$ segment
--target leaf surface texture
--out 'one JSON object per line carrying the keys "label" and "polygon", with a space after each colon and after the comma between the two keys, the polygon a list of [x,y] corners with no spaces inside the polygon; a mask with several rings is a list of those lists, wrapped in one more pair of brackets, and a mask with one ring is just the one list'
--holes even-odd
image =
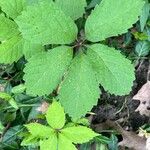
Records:
{"label": "leaf surface texture", "polygon": [[85,27],[86,36],[89,41],[96,42],[104,40],[109,37],[116,36],[119,34],[122,34],[127,32],[127,29],[131,28],[134,23],[138,20],[138,17],[141,13],[142,8],[144,4],[144,1],[142,0],[102,0],[102,2],[98,5],[95,8],[92,13],[87,20]]}
{"label": "leaf surface texture", "polygon": [[65,71],[66,71],[71,62],[72,58],[73,52],[71,48],[66,46],[61,46],[50,50],[47,52],[39,53],[30,58],[27,64],[25,69],[24,70],[25,74],[24,79],[26,81],[27,93],[33,95],[41,95],[50,94],[57,86],[61,81]]}
{"label": "leaf surface texture", "polygon": [[109,91],[111,94],[122,95],[128,94],[131,90],[132,85],[135,78],[134,73],[134,68],[130,61],[127,59],[119,52],[113,48],[100,44],[96,44],[88,47],[87,55],[90,60],[91,60],[93,68],[94,69],[96,73],[97,79],[102,86],[103,86],[105,90]]}
{"label": "leaf surface texture", "polygon": [[36,4],[29,6],[28,5],[26,10],[22,12],[22,15],[21,15],[15,19],[24,38],[25,39],[30,41],[33,43],[38,43],[43,45],[50,44],[69,44],[73,42],[76,38],[77,34],[77,28],[75,24],[72,19],[64,14],[55,3],[51,2],[41,2]]}
{"label": "leaf surface texture", "polygon": [[69,67],[69,72],[66,76],[66,78],[62,84],[60,88],[59,97],[61,103],[65,109],[66,114],[67,113],[69,113],[70,116],[74,118],[80,118],[82,114],[83,115],[87,113],[87,111],[90,111],[93,105],[96,105],[99,95],[100,91],[99,90],[98,84],[96,80],[94,72],[92,69],[92,67],[88,60],[86,55],[82,53],[81,53],[75,57],[73,61],[70,68]]}

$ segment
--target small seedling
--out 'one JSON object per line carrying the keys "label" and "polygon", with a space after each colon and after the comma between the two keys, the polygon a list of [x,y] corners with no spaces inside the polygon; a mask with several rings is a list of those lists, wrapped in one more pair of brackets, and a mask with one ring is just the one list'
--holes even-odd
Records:
{"label": "small seedling", "polygon": [[60,103],[57,102],[55,100],[48,109],[47,113],[46,114],[46,119],[48,124],[47,126],[37,123],[32,123],[25,125],[29,132],[28,136],[22,141],[22,146],[25,146],[35,144],[35,143],[40,145],[40,150],[68,150],[77,150],[77,149],[74,144],[81,144],[87,142],[95,137],[99,135],[90,129],[85,126],[78,125],[73,123],[68,123],[68,125],[65,125],[66,121],[64,110],[60,104]]}

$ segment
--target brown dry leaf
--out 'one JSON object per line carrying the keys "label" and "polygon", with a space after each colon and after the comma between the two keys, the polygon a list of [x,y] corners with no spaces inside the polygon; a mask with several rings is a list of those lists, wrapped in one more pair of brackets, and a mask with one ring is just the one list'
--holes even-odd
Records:
{"label": "brown dry leaf", "polygon": [[95,131],[100,132],[103,130],[105,130],[111,128],[115,129],[116,131],[122,135],[123,139],[123,141],[121,141],[118,145],[122,147],[120,148],[127,147],[134,150],[147,150],[146,147],[146,139],[142,137],[140,137],[136,134],[133,132],[125,131],[117,122],[109,121],[110,120],[106,121],[106,122],[102,124],[98,124],[93,126],[95,130]]}
{"label": "brown dry leaf", "polygon": [[135,150],[146,150],[146,142],[145,138],[140,137],[136,134],[135,133],[130,131],[131,132],[123,130],[122,130],[121,134],[123,137],[123,141],[122,141],[118,144],[119,146],[131,148]]}
{"label": "brown dry leaf", "polygon": [[133,98],[133,99],[138,100],[145,100],[149,99],[150,101],[150,81],[147,82],[147,83],[142,86],[142,87],[138,92]]}
{"label": "brown dry leaf", "polygon": [[48,109],[49,105],[47,102],[43,102],[40,107],[37,108],[37,111],[44,113],[42,114],[46,113],[47,109]]}
{"label": "brown dry leaf", "polygon": [[138,112],[142,115],[145,115],[149,117],[150,117],[150,81],[149,81],[145,84],[144,84],[137,94],[132,98],[135,100],[139,100],[140,101],[140,105],[139,106],[135,111],[140,111]]}

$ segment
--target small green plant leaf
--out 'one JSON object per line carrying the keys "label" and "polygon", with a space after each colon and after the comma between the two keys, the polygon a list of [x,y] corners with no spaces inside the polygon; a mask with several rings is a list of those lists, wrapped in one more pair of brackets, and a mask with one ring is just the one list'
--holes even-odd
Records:
{"label": "small green plant leaf", "polygon": [[141,31],[143,31],[147,22],[149,15],[150,10],[150,6],[149,2],[146,2],[142,10],[142,13],[140,17],[140,21]]}
{"label": "small green plant leaf", "polygon": [[96,143],[96,150],[108,150],[108,149],[107,145],[100,143]]}
{"label": "small green plant leaf", "polygon": [[95,137],[99,135],[99,134],[96,133],[89,128],[82,126],[78,126],[76,127],[69,127],[62,130],[61,133],[71,141],[76,144],[78,143],[81,144],[89,141]]}
{"label": "small green plant leaf", "polygon": [[0,120],[0,134],[2,134],[5,128]]}
{"label": "small green plant leaf", "polygon": [[66,113],[68,113],[71,117],[75,119],[79,119],[80,117],[85,115],[88,112],[86,111],[90,111],[93,105],[96,105],[99,95],[100,92],[97,81],[96,82],[95,74],[90,63],[89,63],[88,59],[86,55],[82,53],[79,53],[74,59],[72,63],[70,69],[69,67],[69,72],[66,77],[64,81],[60,87],[59,95],[59,99],[64,108]]}
{"label": "small green plant leaf", "polygon": [[148,41],[139,41],[136,46],[135,50],[136,54],[140,57],[144,57],[148,55],[150,52],[150,42]]}
{"label": "small green plant leaf", "polygon": [[91,0],[91,1],[87,7],[87,10],[93,8],[98,4],[100,4],[101,0]]}
{"label": "small green plant leaf", "polygon": [[95,137],[94,140],[95,141],[98,143],[109,144],[111,141],[111,139],[107,137],[100,134],[98,135],[100,136]]}
{"label": "small green plant leaf", "polygon": [[24,84],[20,84],[20,85],[13,87],[11,91],[12,93],[16,94],[24,92],[26,88]]}
{"label": "small green plant leaf", "polygon": [[7,40],[15,35],[19,34],[19,32],[17,28],[18,28],[17,24],[11,20],[1,15],[0,16],[0,41],[4,41]]}
{"label": "small green plant leaf", "polygon": [[131,28],[133,23],[135,23],[138,19],[138,17],[141,13],[142,8],[144,4],[144,1],[142,0],[101,0],[103,1],[99,4],[101,5],[97,5],[92,13],[87,20],[85,27],[86,36],[89,41],[96,42],[103,40],[104,40],[109,37],[116,36],[119,34],[122,34],[127,32],[127,29]]}
{"label": "small green plant leaf", "polygon": [[133,34],[135,38],[135,39],[143,41],[146,40],[148,40],[149,37],[147,33],[141,32],[143,33],[138,32],[134,32]]}
{"label": "small green plant leaf", "polygon": [[72,1],[68,0],[55,0],[55,2],[59,7],[60,5],[60,8],[64,11],[66,15],[68,15],[74,20],[75,20],[83,16],[84,11],[85,13],[85,8],[87,5],[86,0],[70,0]]}
{"label": "small green plant leaf", "polygon": [[91,142],[88,142],[86,143],[80,145],[80,150],[91,150]]}
{"label": "small green plant leaf", "polygon": [[77,149],[72,143],[72,141],[71,141],[64,136],[64,135],[60,133],[58,139],[58,150],[77,150]]}
{"label": "small green plant leaf", "polygon": [[54,101],[48,109],[48,111],[46,113],[46,118],[48,123],[51,127],[55,129],[59,129],[63,128],[63,125],[64,127],[66,121],[65,118],[65,114],[64,109],[61,105],[61,104],[55,101]]}
{"label": "small green plant leaf", "polygon": [[8,102],[11,106],[17,110],[18,108],[19,110],[19,108],[16,102],[12,96],[6,93],[2,92],[0,92],[0,98]]}
{"label": "small green plant leaf", "polygon": [[[57,142],[58,142],[56,134],[55,134],[51,135],[52,136],[48,139],[46,140],[41,140],[40,143],[40,150],[57,150]],[[65,143],[64,144],[65,146]],[[62,148],[62,150],[63,150],[63,149]]]}
{"label": "small green plant leaf", "polygon": [[35,123],[31,123],[24,126],[29,130],[30,134],[37,138],[47,138],[51,137],[52,134],[54,134],[54,132],[50,127],[42,125],[43,124]]}
{"label": "small green plant leaf", "polygon": [[5,100],[8,101],[12,98],[9,94],[2,92],[0,92],[0,98]]}
{"label": "small green plant leaf", "polygon": [[118,52],[113,48],[100,44],[95,44],[91,46],[88,46],[88,49],[87,54],[93,65],[93,69],[94,69],[96,73],[97,79],[102,86],[103,86],[105,90],[109,91],[111,94],[122,95],[128,94],[131,90],[132,85],[135,78],[134,72],[134,68],[130,61],[123,56],[120,52]]}
{"label": "small green plant leaf", "polygon": [[23,14],[16,19],[15,19],[24,38],[25,39],[32,42],[33,43],[38,43],[43,45],[50,44],[69,44],[73,42],[76,38],[77,34],[77,28],[72,19],[71,18],[66,16],[58,7],[55,3],[51,2],[42,2],[29,6],[27,6],[27,9],[21,13]]}
{"label": "small green plant leaf", "polygon": [[35,143],[37,144],[40,139],[40,150],[77,150],[74,144],[82,143],[87,142],[95,137],[100,135],[91,130],[91,129],[84,126],[81,126],[76,123],[76,125],[73,123],[72,122],[73,126],[64,126],[66,121],[65,119],[65,115],[64,110],[61,105],[60,103],[55,100],[53,100],[53,102],[49,107],[46,113],[46,119],[48,123],[51,126],[45,126],[38,123],[31,123],[27,125],[25,125],[29,131],[30,133],[29,135],[28,133],[22,142],[22,145],[31,145]]}
{"label": "small green plant leaf", "polygon": [[118,150],[118,139],[116,135],[112,134],[110,138],[111,138],[111,141],[108,145],[109,150]]}
{"label": "small green plant leaf", "polygon": [[10,64],[14,62],[14,61],[18,61],[23,55],[22,50],[22,37],[17,35],[18,36],[13,36],[13,37],[7,40],[2,42],[2,44],[0,44],[0,63]]}
{"label": "small green plant leaf", "polygon": [[25,69],[24,70],[25,74],[24,79],[26,82],[25,84],[27,88],[27,93],[33,95],[41,95],[50,94],[57,86],[61,81],[63,75],[66,69],[67,69],[71,62],[73,53],[72,48],[65,46],[59,46],[61,47],[57,47],[47,52],[39,53],[36,55],[35,55],[29,59]]}
{"label": "small green plant leaf", "polygon": [[4,12],[10,17],[13,19],[14,19],[19,15],[20,15],[23,10],[24,10],[26,5],[25,0],[0,0],[0,6],[3,12]]}

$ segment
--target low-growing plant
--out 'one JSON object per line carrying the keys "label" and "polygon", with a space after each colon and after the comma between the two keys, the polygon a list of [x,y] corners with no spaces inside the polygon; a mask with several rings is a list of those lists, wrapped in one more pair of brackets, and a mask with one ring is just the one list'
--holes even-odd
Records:
{"label": "low-growing plant", "polygon": [[39,144],[40,146],[40,150],[57,150],[55,149],[62,150],[77,150],[74,144],[81,144],[87,142],[95,137],[99,135],[91,130],[91,129],[85,126],[82,126],[78,124],[72,123],[64,124],[66,123],[66,119],[65,115],[64,110],[60,104],[60,103],[57,102],[55,100],[48,109],[46,115],[46,119],[48,124],[47,126],[37,123],[31,123],[24,126],[29,130],[29,134],[27,135],[26,136],[22,142],[22,146],[32,145]]}
{"label": "low-growing plant", "polygon": [[130,91],[135,78],[134,73],[134,68],[130,61],[127,59],[118,51],[113,48],[103,44],[105,39],[122,34],[127,32],[127,29],[131,28],[133,23],[137,21],[145,1],[141,0],[102,0],[98,6],[97,4],[89,16],[90,11],[85,15],[82,24],[86,18],[86,22],[84,27],[79,27],[78,18],[82,17],[85,11],[86,4],[86,0],[55,0],[53,3],[53,0],[4,0],[0,0],[0,5],[3,12],[0,16],[0,38],[1,42],[0,49],[0,63],[10,64],[19,60],[23,56],[26,58],[27,62],[24,72],[25,73],[24,78],[27,94],[37,96],[48,95],[57,89],[58,99],[65,109],[65,110],[72,118],[79,118],[91,110],[92,106],[96,104],[100,94],[99,84],[103,86],[105,90],[112,94],[121,95],[128,94]]}

